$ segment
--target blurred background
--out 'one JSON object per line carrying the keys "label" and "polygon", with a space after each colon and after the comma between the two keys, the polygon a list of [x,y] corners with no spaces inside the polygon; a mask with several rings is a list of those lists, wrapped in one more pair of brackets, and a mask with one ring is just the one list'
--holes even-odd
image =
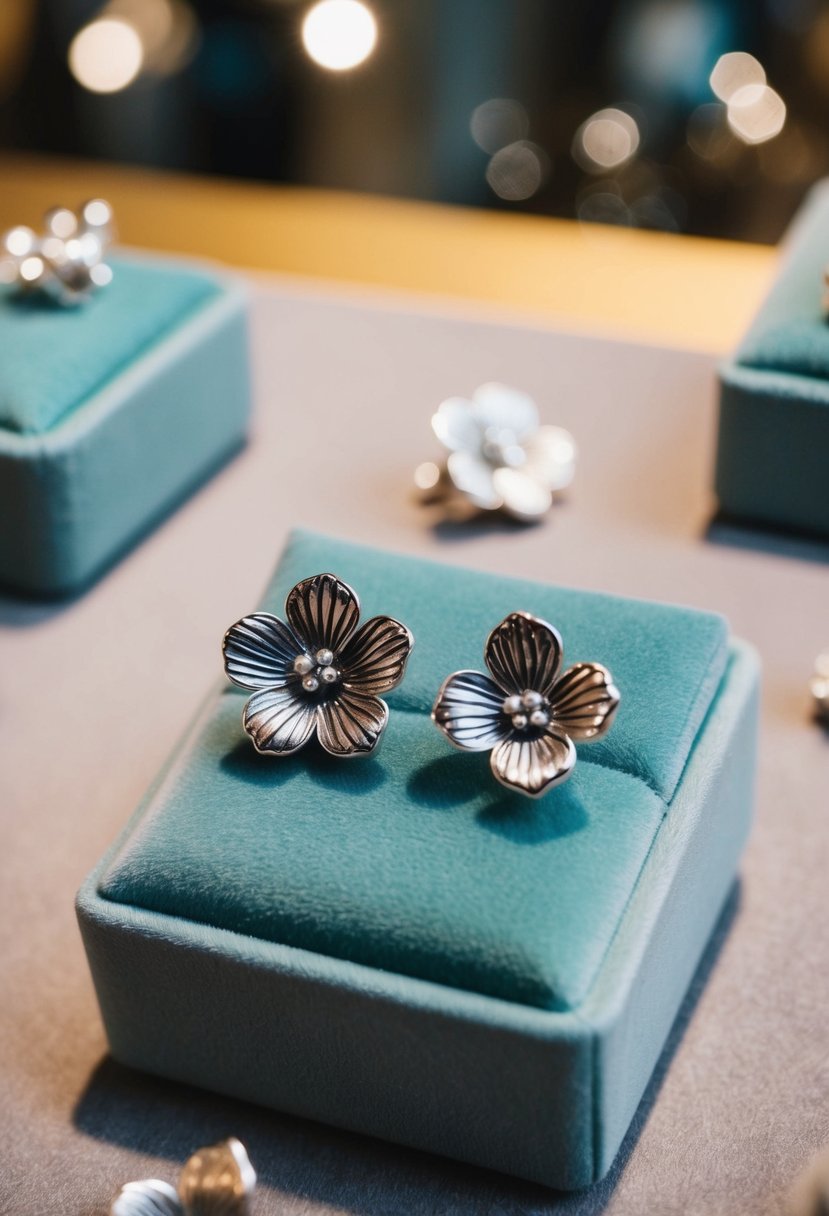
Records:
{"label": "blurred background", "polygon": [[0,147],[91,157],[253,179],[370,192],[631,226],[767,242],[776,242],[810,183],[829,171],[829,2],[819,0],[329,0],[0,0]]}

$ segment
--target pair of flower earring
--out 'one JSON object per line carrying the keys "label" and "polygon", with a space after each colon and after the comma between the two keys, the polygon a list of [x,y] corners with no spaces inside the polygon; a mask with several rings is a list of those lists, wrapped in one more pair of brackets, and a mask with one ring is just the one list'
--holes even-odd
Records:
{"label": "pair of flower earring", "polygon": [[[400,684],[414,640],[410,629],[392,617],[376,616],[358,627],[360,607],[356,591],[330,573],[305,579],[293,588],[286,599],[285,621],[264,611],[243,618],[228,629],[223,642],[225,672],[232,682],[253,694],[244,707],[243,724],[259,753],[283,757],[297,752],[315,735],[324,750],[340,758],[372,754],[387,725],[389,710],[381,696]],[[536,798],[569,777],[576,762],[575,742],[595,741],[607,733],[621,699],[608,670],[599,663],[578,663],[561,673],[563,654],[562,638],[554,627],[527,612],[513,612],[492,631],[484,649],[489,675],[474,671],[456,671],[443,682],[432,709],[432,719],[453,746],[468,751],[491,751],[490,766],[496,779],[510,789]]]}

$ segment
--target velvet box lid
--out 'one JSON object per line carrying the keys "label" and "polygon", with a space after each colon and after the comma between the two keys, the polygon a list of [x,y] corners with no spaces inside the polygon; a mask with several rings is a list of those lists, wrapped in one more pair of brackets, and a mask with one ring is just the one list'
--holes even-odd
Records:
{"label": "velvet box lid", "polygon": [[80,591],[243,444],[250,404],[245,294],[237,280],[213,268],[175,259],[116,257],[112,284],[80,307],[63,309],[39,296],[20,297],[5,288],[0,295],[0,582],[24,594],[52,597]]}

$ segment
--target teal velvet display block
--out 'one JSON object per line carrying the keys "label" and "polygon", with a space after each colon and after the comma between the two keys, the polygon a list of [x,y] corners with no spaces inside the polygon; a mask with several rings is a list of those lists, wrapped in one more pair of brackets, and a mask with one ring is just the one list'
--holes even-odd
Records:
{"label": "teal velvet display block", "polygon": [[774,286],[733,358],[720,368],[720,414],[715,486],[722,511],[733,519],[820,535],[829,535],[829,327],[822,310],[824,268],[829,264],[829,184],[815,186],[786,238],[786,253]]}
{"label": "teal velvet display block", "polygon": [[111,286],[83,307],[66,311],[35,297],[23,300],[0,288],[0,582],[26,595],[57,596],[80,591],[243,444],[250,407],[245,293],[232,278],[197,265],[165,260],[113,258],[114,278]]}
{"label": "teal velvet display block", "polygon": [[[618,1151],[733,880],[750,821],[755,757],[758,668],[751,649],[729,638],[724,620],[712,614],[508,579],[401,557],[301,532],[293,534],[262,606],[281,613],[287,590],[303,577],[329,569],[359,589],[365,617],[384,611],[407,622],[417,639],[404,683],[388,697],[392,716],[381,749],[372,759],[337,762],[314,745],[283,761],[256,754],[240,726],[245,694],[223,683],[211,696],[124,834],[78,894],[79,919],[112,1051],[123,1063],[279,1109],[563,1188],[580,1188],[604,1175]],[[562,630],[568,662],[593,658],[611,667],[623,704],[606,740],[583,747],[571,781],[534,803],[495,784],[485,756],[453,752],[428,718],[435,691],[450,669],[480,666],[487,631],[516,607],[550,618]]]}

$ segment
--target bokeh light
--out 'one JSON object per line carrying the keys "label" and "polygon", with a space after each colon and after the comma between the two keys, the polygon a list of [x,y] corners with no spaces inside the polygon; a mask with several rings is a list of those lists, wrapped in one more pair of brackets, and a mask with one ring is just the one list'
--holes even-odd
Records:
{"label": "bokeh light", "polygon": [[749,84],[743,86],[732,95],[728,104],[728,123],[734,133],[747,144],[758,144],[770,140],[781,132],[786,120],[786,106],[779,94],[767,85]]}
{"label": "bokeh light", "polygon": [[309,57],[320,66],[333,71],[343,71],[351,69],[364,62],[373,51],[377,38],[377,23],[371,10],[359,0],[321,0],[306,13],[302,28],[302,40]]}
{"label": "bokeh light", "polygon": [[640,144],[640,133],[637,124],[631,115],[617,108],[607,108],[597,112],[585,121],[575,134],[572,150],[574,158],[586,171],[593,173],[603,173],[623,166],[635,156]]}
{"label": "bokeh light", "polygon": [[526,139],[529,133],[529,119],[526,109],[518,100],[507,98],[492,98],[475,107],[470,120],[470,130],[473,138],[480,148],[491,155],[507,145]]}
{"label": "bokeh light", "polygon": [[124,89],[134,81],[140,72],[144,58],[143,42],[134,26],[121,18],[101,17],[88,24],[78,32],[69,47],[68,60],[70,69],[77,82],[89,91],[97,93],[113,93]]}
{"label": "bokeh light", "polygon": [[756,58],[746,52],[736,51],[721,55],[711,73],[709,80],[712,91],[722,102],[729,103],[738,91],[747,86],[761,86],[766,84],[766,74],[763,67]]}
{"label": "bokeh light", "polygon": [[486,170],[486,180],[493,192],[501,199],[512,202],[523,201],[533,196],[547,180],[550,167],[549,159],[543,149],[530,141],[522,140],[511,143],[497,151],[491,158]]}

